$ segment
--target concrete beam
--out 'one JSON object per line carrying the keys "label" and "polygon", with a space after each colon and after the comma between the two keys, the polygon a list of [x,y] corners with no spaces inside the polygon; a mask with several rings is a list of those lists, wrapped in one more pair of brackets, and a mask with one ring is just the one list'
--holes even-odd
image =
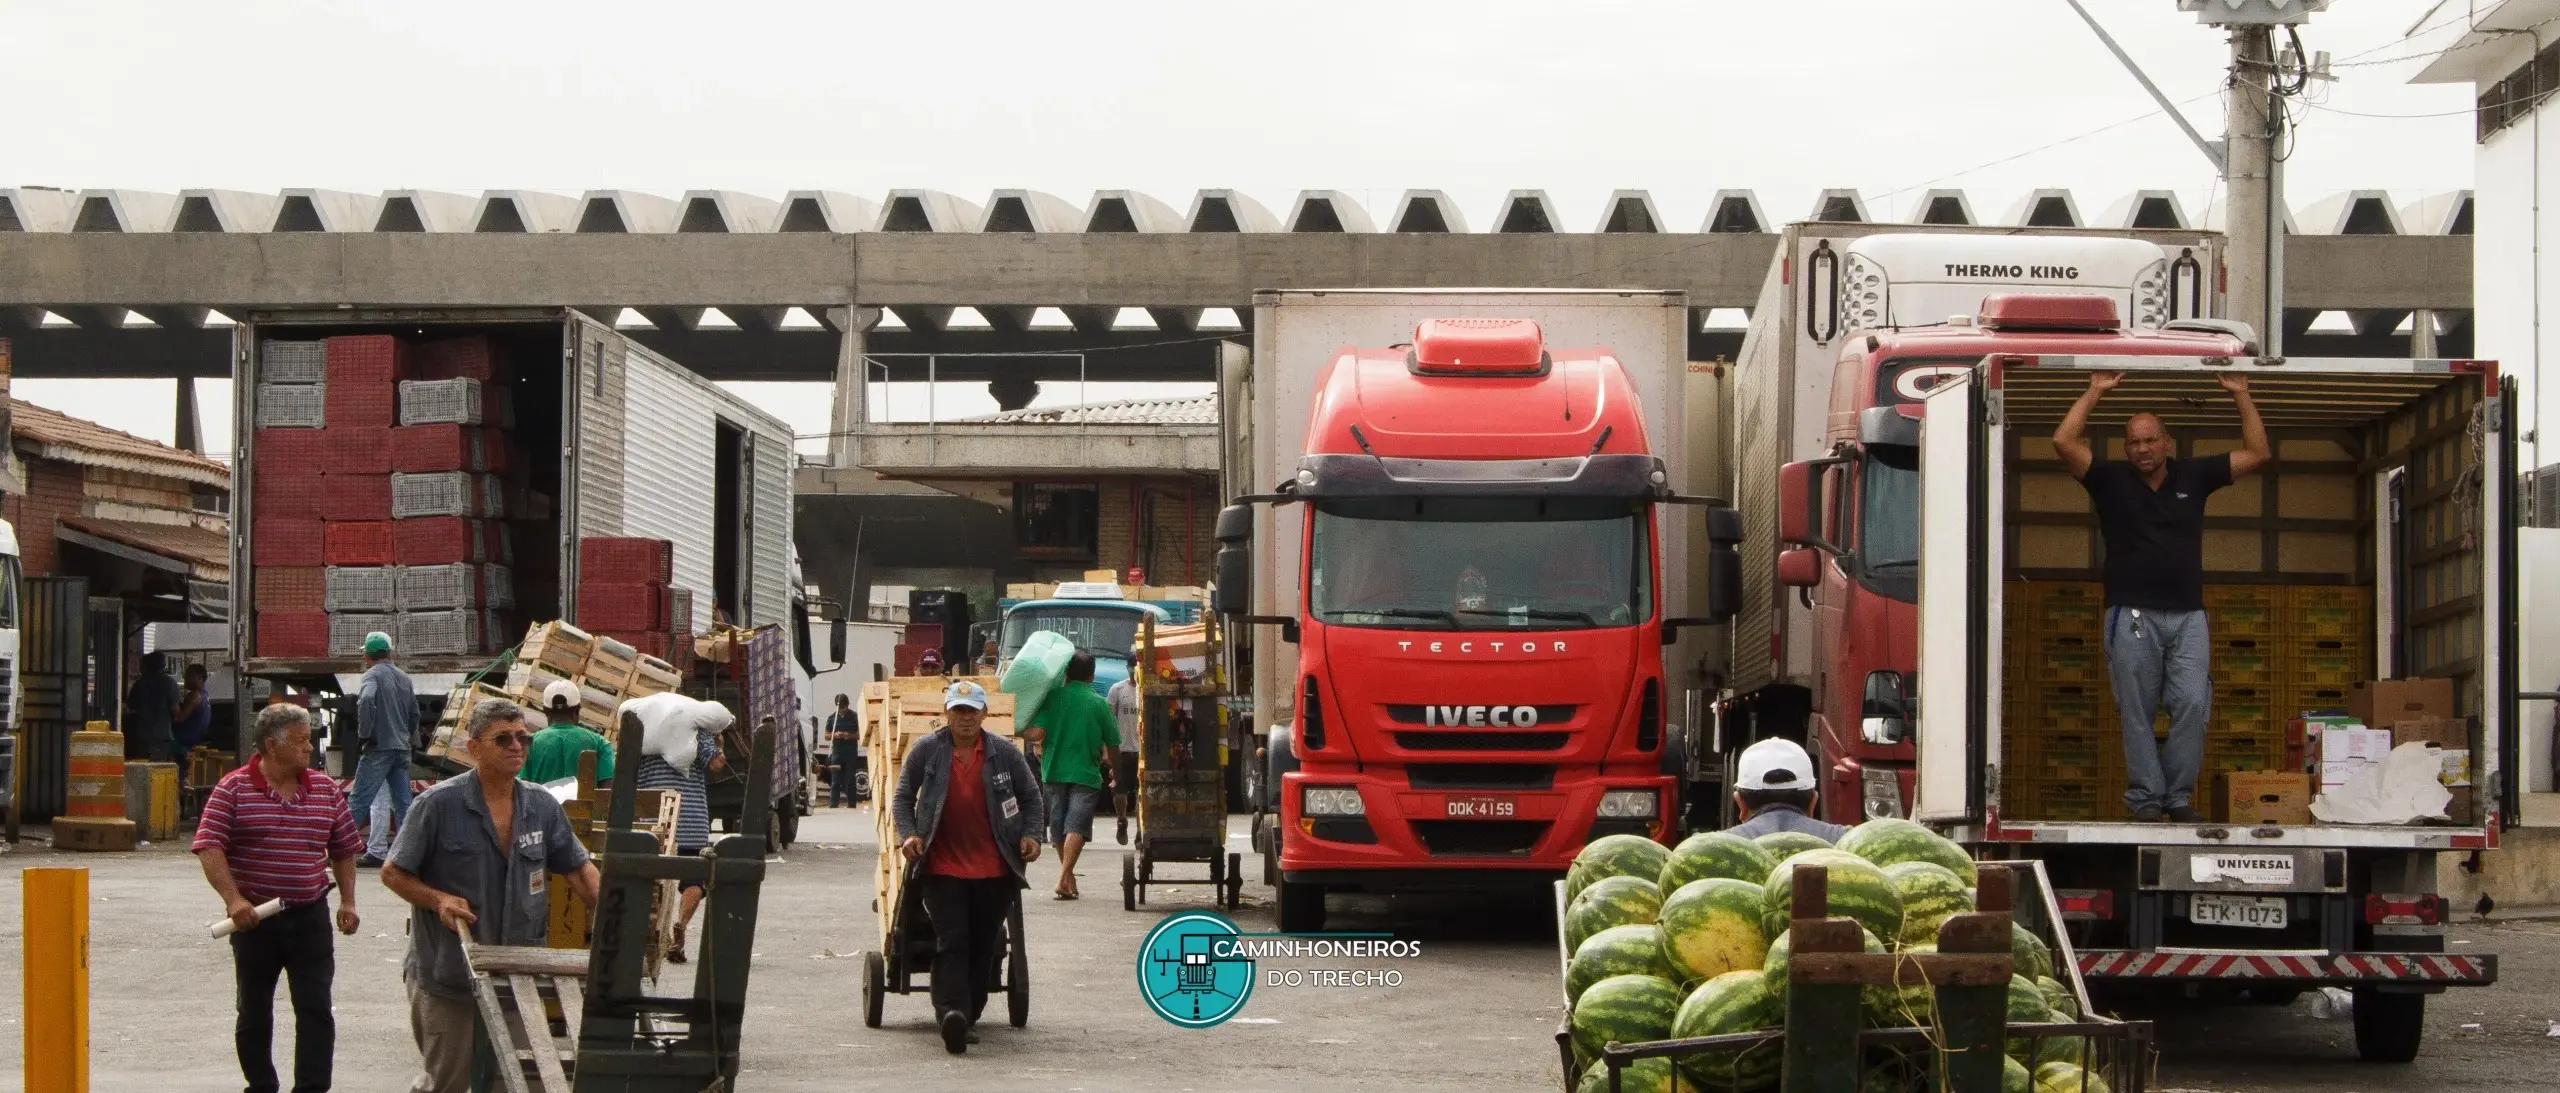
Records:
{"label": "concrete beam", "polygon": [[1216,474],[1221,451],[1215,426],[936,425],[869,425],[858,428],[851,447],[855,465],[897,478],[997,477],[1190,472]]}

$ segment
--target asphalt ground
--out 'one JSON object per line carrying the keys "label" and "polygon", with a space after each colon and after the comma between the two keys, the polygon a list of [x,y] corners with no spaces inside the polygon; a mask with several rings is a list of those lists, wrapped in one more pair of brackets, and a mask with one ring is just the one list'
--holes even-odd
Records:
{"label": "asphalt ground", "polygon": [[[1261,971],[1395,970],[1399,986],[1259,986],[1236,1018],[1211,1029],[1180,1029],[1153,1013],[1137,986],[1138,955],[1147,931],[1169,912],[1212,907],[1207,885],[1154,886],[1141,913],[1121,909],[1120,857],[1107,816],[1080,870],[1085,899],[1054,902],[1055,858],[1037,863],[1024,910],[1032,964],[1029,1027],[1011,1030],[992,1001],[982,1043],[958,1058],[942,1050],[926,995],[888,996],[880,1030],[861,1023],[861,953],[878,945],[879,923],[871,908],[871,814],[823,810],[803,823],[801,842],[770,865],[755,942],[740,1089],[827,1090],[874,1087],[920,1090],[1540,1090],[1556,1088],[1558,1066],[1551,1037],[1561,1011],[1550,909],[1540,900],[1336,897],[1329,931],[1385,931],[1423,947],[1409,960],[1262,960]],[[2545,1034],[2560,1016],[2560,922],[2458,925],[2451,940],[2502,955],[2501,983],[2432,1000],[2427,1045],[2416,1063],[2398,1067],[2357,1063],[2347,1020],[2313,1018],[2304,1006],[2155,1006],[2164,1058],[2153,1088],[2229,1091],[2516,1091],[2560,1089],[2560,1039]],[[111,856],[56,853],[36,840],[1,855],[0,980],[20,979],[17,871],[36,865],[90,868],[92,1089],[222,1093],[241,1088],[231,1048],[231,971],[227,945],[203,934],[219,909],[192,858],[175,842]],[[365,928],[338,943],[336,1089],[367,1092],[404,1090],[415,1065],[398,972],[406,911],[367,874],[358,898]],[[1244,856],[1246,904],[1232,915],[1244,932],[1274,929],[1259,867],[1237,825],[1233,848]],[[21,1068],[21,1011],[0,1006],[0,1088],[15,1088]],[[279,997],[278,1060],[290,1060],[290,1006]],[[1205,877],[1199,866],[1164,866],[1164,873]],[[669,978],[658,989],[682,991],[691,980]]]}

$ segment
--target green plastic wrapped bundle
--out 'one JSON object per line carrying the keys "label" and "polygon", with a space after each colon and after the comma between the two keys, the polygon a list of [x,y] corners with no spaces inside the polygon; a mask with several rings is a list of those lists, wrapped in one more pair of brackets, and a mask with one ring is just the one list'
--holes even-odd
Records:
{"label": "green plastic wrapped bundle", "polygon": [[1073,640],[1051,630],[1032,634],[1001,674],[998,690],[1016,696],[1015,721],[1016,726],[1028,726],[1037,715],[1041,705],[1062,680],[1067,664],[1077,651]]}

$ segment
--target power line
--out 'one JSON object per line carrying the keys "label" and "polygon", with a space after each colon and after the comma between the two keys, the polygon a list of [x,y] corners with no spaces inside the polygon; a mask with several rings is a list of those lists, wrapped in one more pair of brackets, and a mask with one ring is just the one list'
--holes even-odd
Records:
{"label": "power line", "polygon": [[[1879,200],[1931,186],[1935,184],[2020,159],[2162,115],[2166,112],[2157,109],[2071,136],[1918,183],[1875,195]],[[2177,105],[2182,106],[2220,95],[2220,89],[2179,101]]]}

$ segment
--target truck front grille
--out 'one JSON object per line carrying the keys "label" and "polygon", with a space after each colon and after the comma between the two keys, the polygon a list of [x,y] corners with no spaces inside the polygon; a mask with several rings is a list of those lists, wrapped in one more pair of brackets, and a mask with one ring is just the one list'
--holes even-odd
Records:
{"label": "truck front grille", "polygon": [[1436,857],[1515,857],[1529,854],[1548,830],[1550,822],[1541,820],[1415,820],[1408,823],[1430,854]]}
{"label": "truck front grille", "polygon": [[1412,764],[1407,767],[1409,783],[1415,789],[1473,789],[1546,790],[1553,787],[1554,767],[1541,764]]}
{"label": "truck front grille", "polygon": [[1414,751],[1561,751],[1570,739],[1566,732],[1519,731],[1406,731],[1392,734],[1399,747]]}

